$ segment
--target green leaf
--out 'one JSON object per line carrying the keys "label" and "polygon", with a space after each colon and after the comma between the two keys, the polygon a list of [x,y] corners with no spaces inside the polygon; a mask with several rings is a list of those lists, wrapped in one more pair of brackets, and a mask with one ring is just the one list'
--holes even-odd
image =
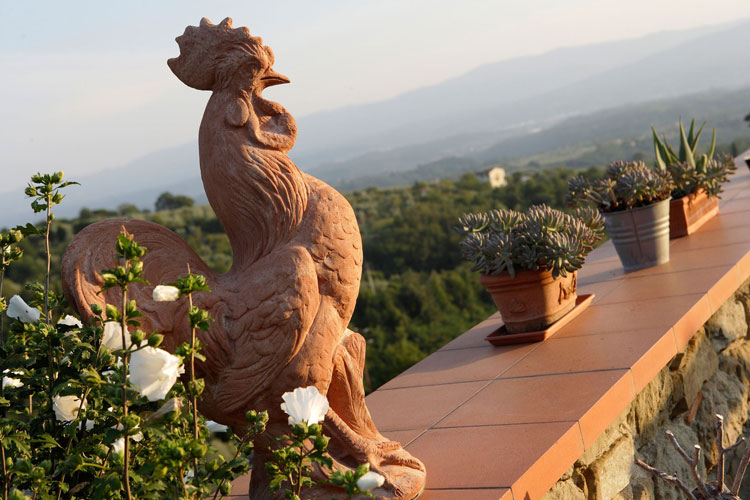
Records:
{"label": "green leaf", "polygon": [[689,145],[681,120],[680,121],[680,134],[681,138],[680,149],[680,161],[685,161],[689,165],[694,168],[696,167],[695,160],[693,153]]}

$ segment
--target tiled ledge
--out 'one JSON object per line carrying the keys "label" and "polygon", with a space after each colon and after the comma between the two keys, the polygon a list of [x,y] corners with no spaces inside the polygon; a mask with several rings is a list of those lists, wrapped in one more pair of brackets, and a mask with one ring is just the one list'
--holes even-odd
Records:
{"label": "tiled ledge", "polygon": [[502,324],[497,313],[369,395],[366,402],[381,433],[402,443],[427,465],[428,481],[423,500],[538,500],[634,399],[635,395],[685,346],[694,333],[733,293],[750,275],[750,171],[738,160],[738,170],[722,197],[720,213],[692,236],[671,241],[671,262],[625,275],[610,241],[593,252],[579,274],[579,293],[596,293],[594,304],[552,338],[540,343],[492,348],[483,338]]}

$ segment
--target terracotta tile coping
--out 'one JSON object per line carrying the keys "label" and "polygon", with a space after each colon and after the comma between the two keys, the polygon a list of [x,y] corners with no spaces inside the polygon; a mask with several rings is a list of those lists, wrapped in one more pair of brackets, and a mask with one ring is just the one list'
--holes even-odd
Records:
{"label": "terracotta tile coping", "polygon": [[696,234],[671,241],[671,262],[625,275],[610,241],[591,253],[579,275],[579,293],[596,293],[592,306],[550,339],[538,344],[492,347],[483,339],[503,323],[496,313],[368,396],[366,402],[381,433],[402,443],[428,466],[428,480],[424,500],[462,499],[471,500],[538,500],[634,399],[672,357],[684,347],[698,328],[719,308],[750,275],[750,173],[739,156],[738,169],[721,200],[719,215],[704,225]]}

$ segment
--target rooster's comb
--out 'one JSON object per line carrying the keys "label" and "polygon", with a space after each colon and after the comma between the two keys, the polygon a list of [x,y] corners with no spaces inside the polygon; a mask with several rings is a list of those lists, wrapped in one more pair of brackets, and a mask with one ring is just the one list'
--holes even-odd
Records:
{"label": "rooster's comb", "polygon": [[233,28],[231,18],[227,17],[216,26],[207,18],[201,19],[199,26],[188,26],[182,35],[175,38],[181,50],[179,56],[168,60],[168,64],[175,75],[188,86],[201,90],[212,90],[216,77],[216,66],[220,55],[224,59],[231,54],[233,48],[241,48],[239,55],[243,54],[257,57],[267,57],[271,50],[264,48],[261,37],[252,37],[247,27]]}

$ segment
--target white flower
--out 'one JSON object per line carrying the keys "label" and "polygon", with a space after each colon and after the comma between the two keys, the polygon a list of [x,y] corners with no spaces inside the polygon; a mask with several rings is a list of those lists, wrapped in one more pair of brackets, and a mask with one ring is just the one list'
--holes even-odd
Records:
{"label": "white flower", "polygon": [[179,297],[179,289],[173,286],[167,285],[159,285],[154,288],[152,296],[153,300],[157,302],[167,302],[176,301]]}
{"label": "white flower", "polygon": [[356,483],[358,488],[362,491],[369,491],[384,484],[385,478],[381,475],[373,471],[369,471],[359,478]]}
{"label": "white flower", "polygon": [[7,387],[12,388],[18,388],[23,386],[24,385],[22,381],[18,379],[6,376],[3,376],[2,381],[2,387],[3,389]]}
{"label": "white flower", "polygon": [[20,296],[14,295],[9,301],[6,313],[10,318],[16,318],[25,323],[30,323],[38,321],[40,317],[40,311],[27,305]]}
{"label": "white flower", "polygon": [[210,433],[222,433],[227,432],[228,428],[226,425],[220,424],[211,420],[207,420],[205,424]]}
{"label": "white flower", "polygon": [[294,425],[298,423],[305,422],[309,425],[316,424],[323,420],[328,410],[329,406],[327,399],[321,394],[315,386],[311,386],[304,388],[297,388],[293,391],[284,393],[281,398],[285,401],[281,405],[281,409],[289,416],[288,421],[289,425]]}
{"label": "white flower", "polygon": [[[71,421],[77,418],[79,410],[81,407],[81,399],[74,395],[62,396],[56,395],[54,398],[53,407],[57,420],[65,422]],[[86,403],[84,400],[82,408],[86,408]]]}
{"label": "white flower", "polygon": [[82,322],[78,319],[71,315],[67,315],[59,320],[57,324],[66,326],[70,327],[83,328]]}
{"label": "white flower", "polygon": [[[123,349],[122,340],[122,327],[119,322],[109,321],[104,324],[103,336],[102,339],[103,344],[113,350]],[[129,333],[125,335],[125,348],[129,348],[132,344]]]}
{"label": "white flower", "polygon": [[[139,433],[130,436],[131,439],[136,442],[140,442],[143,438],[143,436],[142,432],[137,432]],[[117,424],[114,428],[118,430],[123,430],[124,426],[121,424]],[[134,427],[137,429],[138,427],[139,426]]]}
{"label": "white flower", "polygon": [[132,353],[130,364],[130,380],[140,391],[141,395],[147,397],[149,401],[156,401],[164,398],[175,383],[178,376],[185,371],[179,358],[161,349],[152,347],[144,347]]}
{"label": "white flower", "polygon": [[[2,381],[2,388],[8,387],[13,388],[18,388],[24,386],[23,382],[19,379],[7,376],[3,376]],[[2,374],[7,374],[9,373],[13,375],[23,375],[23,371],[15,370],[11,371],[10,369],[5,369]]]}
{"label": "white flower", "polygon": [[124,453],[124,449],[125,441],[123,437],[121,437],[112,443],[112,447],[114,455],[115,454],[122,454]]}

